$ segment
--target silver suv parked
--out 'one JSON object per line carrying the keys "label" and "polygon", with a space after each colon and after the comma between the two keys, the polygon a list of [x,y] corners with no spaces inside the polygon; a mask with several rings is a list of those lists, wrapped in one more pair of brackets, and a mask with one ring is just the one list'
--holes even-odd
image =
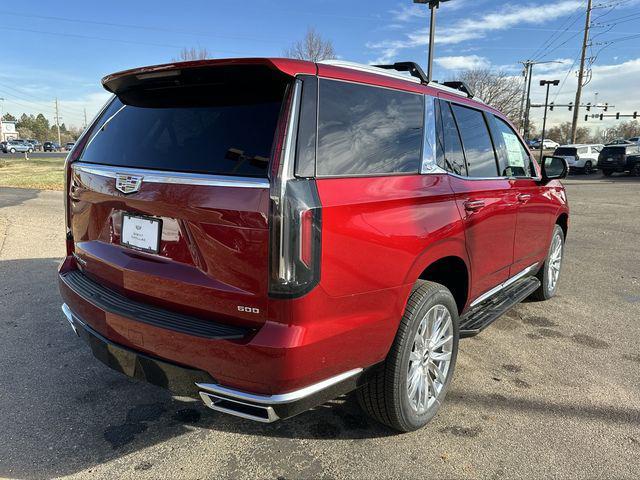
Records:
{"label": "silver suv parked", "polygon": [[3,148],[3,153],[30,152],[34,151],[33,145],[23,140],[9,140]]}
{"label": "silver suv parked", "polygon": [[567,162],[571,171],[574,172],[578,171],[587,174],[591,174],[596,168],[598,161],[598,156],[604,146],[600,144],[571,144],[557,147],[554,152],[554,156],[564,157]]}

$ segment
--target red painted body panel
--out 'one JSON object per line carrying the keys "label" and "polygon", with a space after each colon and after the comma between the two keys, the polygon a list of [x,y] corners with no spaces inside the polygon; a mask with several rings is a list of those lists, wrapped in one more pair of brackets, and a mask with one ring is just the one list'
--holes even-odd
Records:
{"label": "red painted body panel", "polygon": [[[214,321],[252,327],[256,332],[239,341],[210,340],[173,332],[105,312],[78,296],[60,281],[61,294],[70,308],[100,334],[120,344],[176,363],[201,369],[226,386],[263,394],[283,393],[301,388],[354,368],[369,366],[385,360],[413,284],[430,264],[445,257],[459,257],[468,268],[470,281],[467,303],[513,274],[544,257],[553,225],[560,214],[568,212],[563,188],[557,181],[543,187],[537,180],[468,180],[444,174],[317,179],[316,183],[322,209],[322,253],[320,283],[309,293],[297,299],[276,299],[268,297],[269,219],[269,190],[264,189],[143,183],[140,193],[127,197],[114,190],[114,180],[87,173],[73,174],[70,192],[71,227],[77,256],[86,263],[85,275],[131,298]],[[265,63],[289,75],[304,73],[436,95],[440,91],[420,84],[344,68],[285,59],[234,59],[173,64],[132,70],[105,77],[104,84],[123,76],[180,68],[195,68],[233,63]],[[122,211],[163,218],[161,249],[157,255],[134,251],[119,245],[120,218]],[[472,214],[465,210],[465,201],[482,198],[486,207]],[[79,268],[70,252],[59,272]],[[237,311],[240,304],[261,309],[259,315]],[[478,106],[477,102],[451,94],[452,101]],[[524,193],[531,196],[527,202],[519,202],[518,195]]]}

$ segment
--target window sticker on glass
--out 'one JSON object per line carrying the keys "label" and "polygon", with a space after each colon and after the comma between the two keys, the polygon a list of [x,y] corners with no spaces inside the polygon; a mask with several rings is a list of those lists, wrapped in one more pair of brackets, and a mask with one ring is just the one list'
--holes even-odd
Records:
{"label": "window sticker on glass", "polygon": [[508,132],[502,131],[502,136],[505,143],[509,160],[510,167],[518,167],[525,168],[525,158],[524,158],[521,145],[517,137],[513,134]]}

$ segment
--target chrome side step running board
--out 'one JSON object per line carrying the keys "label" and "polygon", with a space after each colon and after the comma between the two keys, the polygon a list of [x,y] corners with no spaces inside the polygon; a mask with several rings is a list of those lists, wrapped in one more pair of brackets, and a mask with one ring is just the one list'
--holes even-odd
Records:
{"label": "chrome side step running board", "polygon": [[297,414],[355,388],[357,379],[363,371],[361,367],[343,373],[295,391],[282,394],[270,395],[264,395],[254,394],[233,389],[216,384],[196,384],[200,390],[200,396],[207,407],[217,411],[260,422],[268,423]]}
{"label": "chrome side step running board", "polygon": [[495,295],[502,290],[514,283],[518,280],[522,278],[534,270],[537,266],[539,262],[536,262],[510,278],[488,291],[478,297],[471,303],[469,307],[472,308],[486,300]]}

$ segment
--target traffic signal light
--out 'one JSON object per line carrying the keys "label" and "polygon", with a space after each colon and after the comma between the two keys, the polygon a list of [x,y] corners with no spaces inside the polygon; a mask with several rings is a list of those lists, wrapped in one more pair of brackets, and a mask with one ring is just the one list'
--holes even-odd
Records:
{"label": "traffic signal light", "polygon": [[636,111],[634,111],[633,116],[634,119],[636,119],[638,114],[638,112]]}
{"label": "traffic signal light", "polygon": [[605,103],[604,110],[606,113],[608,110],[608,103]]}
{"label": "traffic signal light", "polygon": [[589,116],[587,113],[585,116],[585,122],[588,121]]}
{"label": "traffic signal light", "polygon": [[[591,109],[591,103],[589,103],[591,102],[587,103],[586,108],[587,111],[590,111]],[[571,111],[571,108],[570,109]]]}
{"label": "traffic signal light", "polygon": [[620,112],[617,112],[616,115],[616,119],[620,119]]}
{"label": "traffic signal light", "polygon": [[599,119],[602,120],[603,120],[603,116],[602,112],[599,116]]}
{"label": "traffic signal light", "polygon": [[551,102],[550,105],[550,111],[553,111],[554,107],[554,102]]}

